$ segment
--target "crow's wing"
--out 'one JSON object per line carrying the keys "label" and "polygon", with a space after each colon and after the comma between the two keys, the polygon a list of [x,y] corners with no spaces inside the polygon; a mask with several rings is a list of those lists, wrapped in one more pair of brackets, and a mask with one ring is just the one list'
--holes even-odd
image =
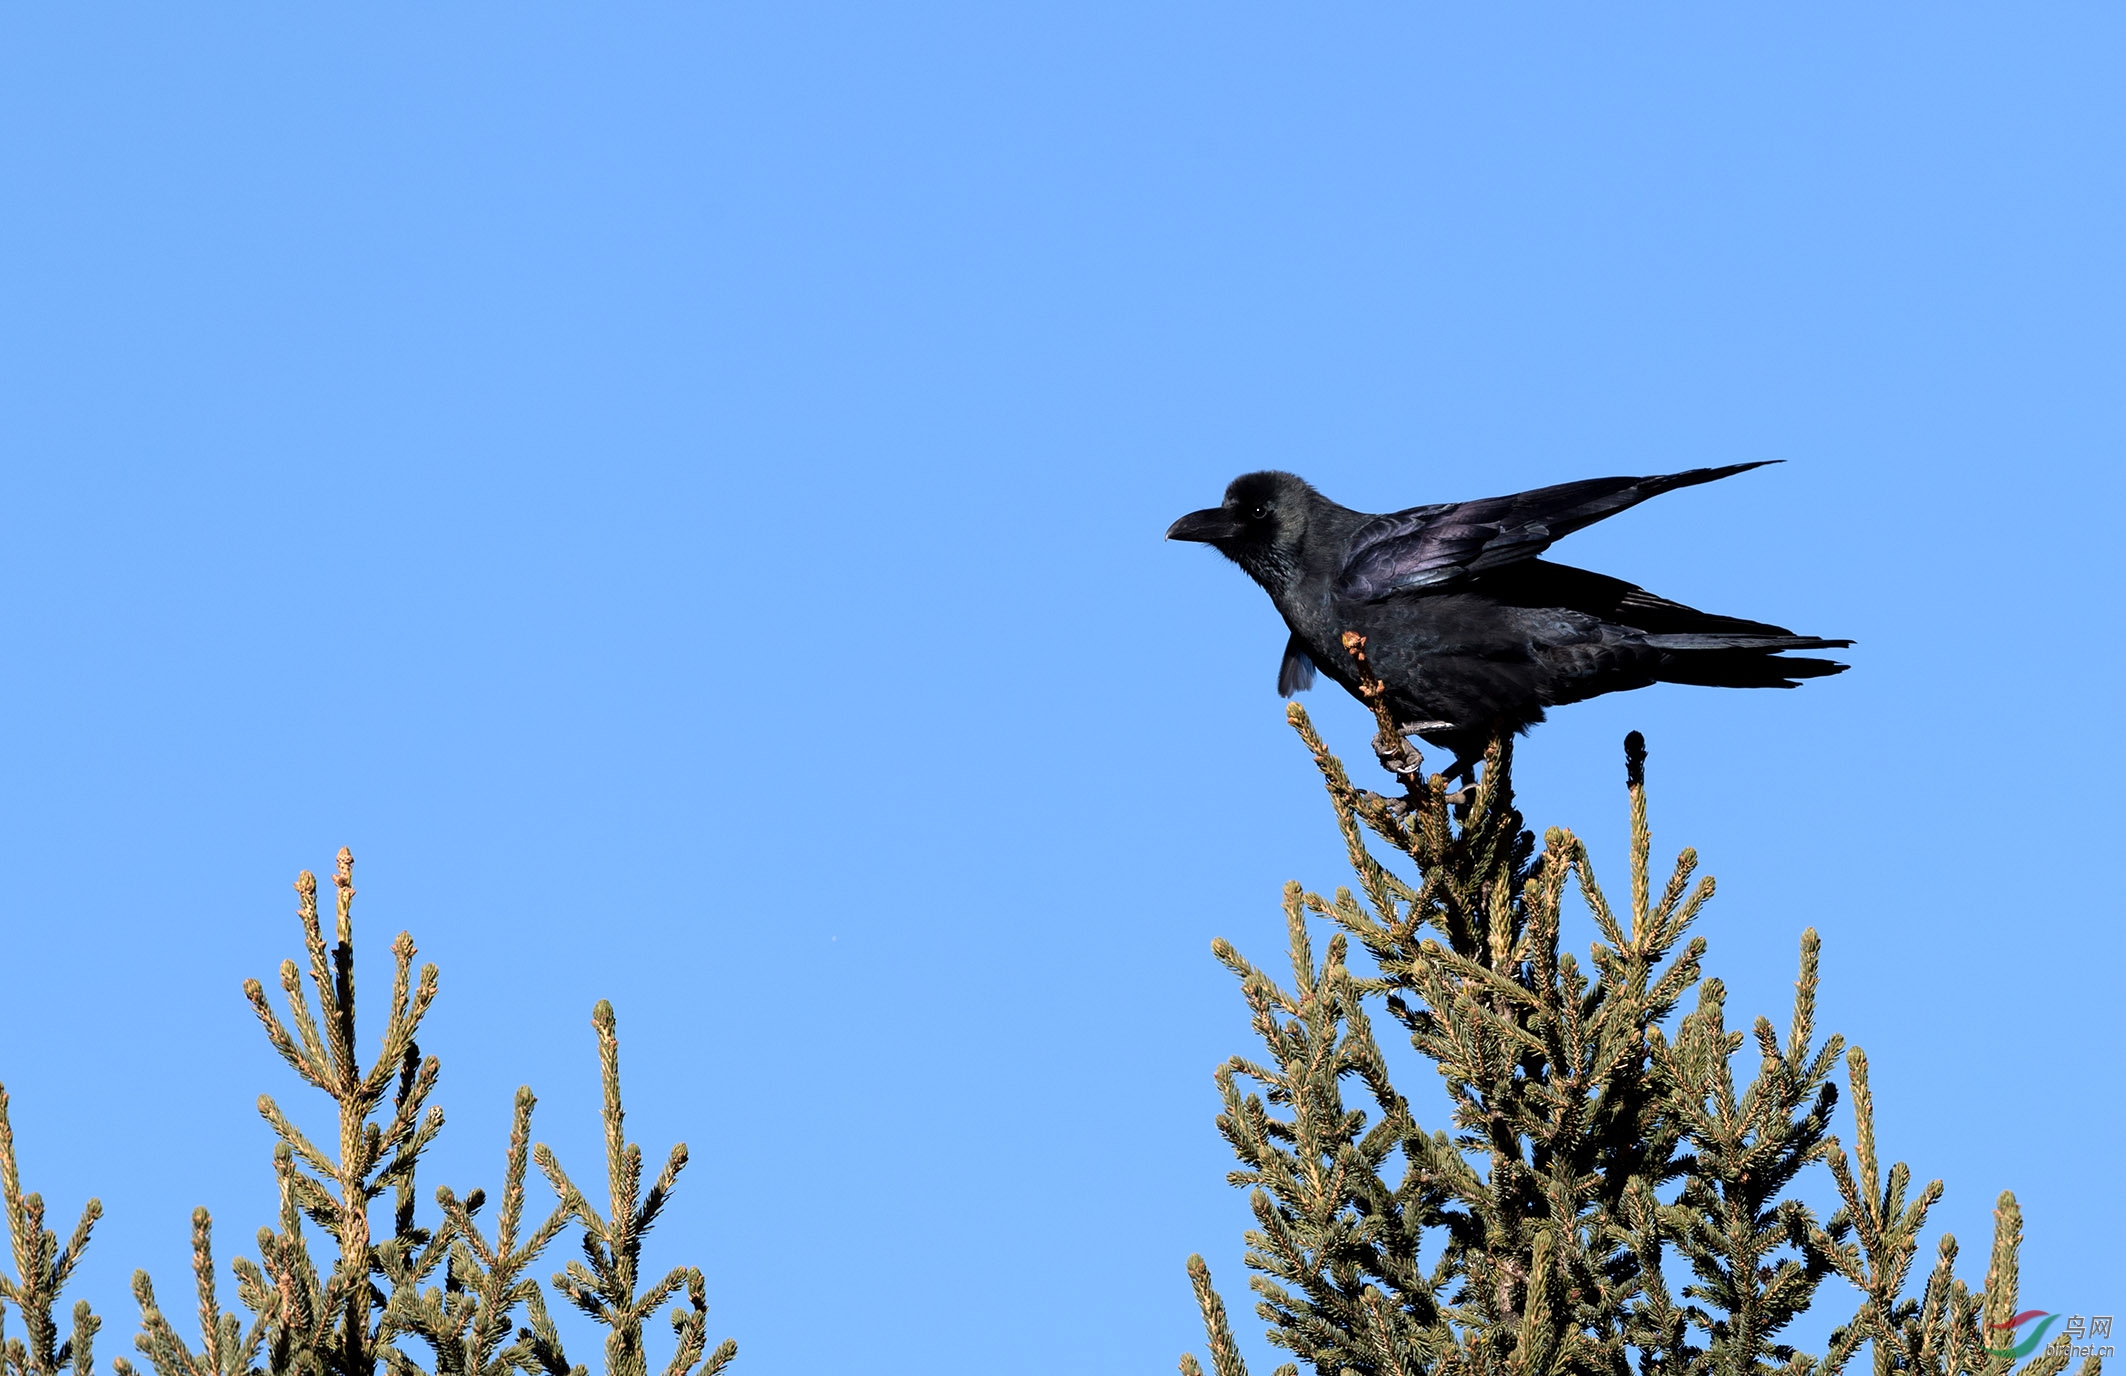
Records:
{"label": "crow's wing", "polygon": [[1295,633],[1289,640],[1280,665],[1277,686],[1278,696],[1288,698],[1299,692],[1310,689],[1316,676],[1316,666]]}
{"label": "crow's wing", "polygon": [[1438,588],[1475,574],[1535,557],[1557,539],[1663,492],[1730,476],[1777,460],[1691,470],[1678,474],[1582,480],[1500,497],[1430,505],[1374,517],[1355,532],[1335,589],[1338,595],[1368,601],[1406,590]]}

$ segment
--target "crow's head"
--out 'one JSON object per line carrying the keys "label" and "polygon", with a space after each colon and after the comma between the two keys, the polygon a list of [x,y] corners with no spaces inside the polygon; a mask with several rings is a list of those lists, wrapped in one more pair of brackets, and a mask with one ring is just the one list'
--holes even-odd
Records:
{"label": "crow's head", "polygon": [[1313,505],[1320,500],[1310,485],[1292,473],[1270,470],[1242,475],[1229,485],[1220,506],[1186,514],[1168,528],[1166,539],[1207,543],[1235,562],[1273,594],[1280,591],[1300,565],[1300,551]]}

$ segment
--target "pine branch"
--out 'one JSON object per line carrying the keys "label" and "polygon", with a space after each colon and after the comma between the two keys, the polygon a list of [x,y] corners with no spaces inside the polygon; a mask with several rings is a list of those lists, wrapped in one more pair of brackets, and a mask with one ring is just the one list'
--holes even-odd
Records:
{"label": "pine branch", "polygon": [[[1919,1300],[1901,1298],[1938,1182],[1912,1198],[1907,1168],[1879,1169],[1864,1057],[1846,1056],[1858,1124],[1856,1161],[1830,1135],[1842,1038],[1816,1039],[1820,939],[1804,932],[1794,1004],[1783,1036],[1764,1018],[1744,1031],[1726,1027],[1723,984],[1701,976],[1706,941],[1690,933],[1715,891],[1688,849],[1657,875],[1647,814],[1644,739],[1627,738],[1629,904],[1612,907],[1578,838],[1552,828],[1538,853],[1513,804],[1511,741],[1493,741],[1478,776],[1453,793],[1423,763],[1371,686],[1362,640],[1347,638],[1378,728],[1373,748],[1400,796],[1360,790],[1296,704],[1287,715],[1320,769],[1358,884],[1327,899],[1288,885],[1284,905],[1292,979],[1281,984],[1220,939],[1213,953],[1237,977],[1262,1054],[1220,1066],[1218,1127],[1237,1157],[1228,1180],[1251,1191],[1246,1258],[1270,1339],[1322,1373],[1517,1373],[1688,1376],[1735,1372],[1833,1376],[1871,1339],[1878,1373],[2000,1376],[2007,1369],[1978,1345],[1981,1325],[2011,1318],[2017,1217],[2006,1199],[1987,1290],[1977,1297],[1953,1278],[1952,1238]],[[1366,1008],[1377,998],[1441,1075],[1452,1121],[1447,1131],[1423,1128],[1390,1081]],[[1862,1308],[1820,1357],[1794,1350],[1780,1336],[1834,1272],[1863,1290]],[[1198,1258],[1190,1266],[1217,1376],[1243,1372],[1222,1304]],[[1822,1160],[1838,1184],[1845,1206],[1823,1225],[1791,1194],[1802,1172]],[[1596,930],[1584,965],[1559,943],[1567,887],[1581,897]],[[2066,1352],[2056,1344],[2029,1371],[2054,1376]],[[1363,949],[1375,974],[1346,968],[1347,940]],[[1345,1078],[1364,1084],[1372,1111],[1344,1100]],[[1758,1063],[1745,1084],[1733,1059],[1754,1042]],[[1309,918],[1336,931],[1318,962]]]}
{"label": "pine branch", "polygon": [[[1223,1303],[1212,1284],[1207,1265],[1199,1254],[1188,1258],[1187,1268],[1209,1337],[1213,1376],[1248,1376],[1248,1368],[1232,1336]],[[1184,1353],[1178,1366],[1184,1376],[1202,1376],[1202,1368],[1194,1355]]]}
{"label": "pine branch", "polygon": [[[278,1225],[258,1231],[258,1261],[236,1259],[237,1299],[254,1316],[249,1327],[219,1306],[206,1211],[195,1212],[193,1270],[199,1297],[199,1348],[188,1346],[162,1311],[145,1272],[134,1278],[143,1321],[135,1343],[160,1376],[368,1376],[381,1365],[394,1376],[427,1376],[398,1342],[411,1337],[429,1349],[437,1376],[588,1376],[569,1363],[530,1266],[571,1221],[582,1220],[601,1273],[598,1296],[618,1303],[603,1313],[625,1340],[608,1348],[609,1376],[646,1376],[640,1359],[642,1319],[681,1290],[689,1306],[672,1312],[676,1350],[665,1376],[719,1372],[736,1354],[731,1342],[706,1352],[704,1287],[699,1271],[683,1267],[634,1293],[640,1241],[668,1202],[686,1153],[679,1147],[646,1194],[640,1188],[640,1150],[622,1142],[617,1053],[610,1006],[598,1007],[607,1127],[616,1224],[597,1216],[553,1165],[560,1204],[533,1227],[525,1218],[524,1179],[532,1148],[530,1089],[518,1091],[494,1232],[488,1236],[476,1221],[486,1196],[437,1190],[440,1227],[425,1228],[416,1217],[417,1165],[444,1125],[441,1110],[427,1103],[439,1079],[439,1062],[419,1052],[418,1029],[438,990],[434,965],[414,971],[415,944],[404,932],[393,942],[394,973],[378,1055],[367,1067],[357,1058],[352,856],[342,849],[336,867],[334,941],[326,944],[314,876],[304,872],[296,884],[308,969],[284,962],[285,1022],[254,979],[245,992],[271,1043],[304,1081],[329,1095],[338,1113],[338,1141],[330,1147],[308,1137],[268,1095],[259,1110],[277,1139],[273,1159],[279,1198]],[[42,1208],[32,1195],[22,1206],[38,1227],[25,1232],[59,1282],[87,1237],[88,1219],[65,1253],[38,1242]],[[52,1347],[40,1328],[23,1349],[17,1376],[51,1376],[40,1354]],[[82,1376],[95,1324],[83,1309],[71,1345],[52,1350],[59,1361],[73,1353]],[[305,1223],[321,1229],[338,1247],[328,1271],[312,1257]],[[373,1232],[369,1206],[389,1193],[393,1201],[388,1231]],[[0,1098],[0,1142],[12,1183],[12,1151]],[[27,1294],[48,1313],[49,1280]]]}
{"label": "pine branch", "polygon": [[[414,1182],[418,1160],[443,1126],[441,1110],[425,1104],[439,1077],[439,1061],[419,1056],[417,1031],[439,987],[432,963],[413,976],[414,942],[402,932],[393,943],[394,979],[379,1054],[366,1070],[358,1057],[351,851],[341,849],[336,863],[334,941],[326,946],[314,876],[306,871],[296,881],[310,987],[306,994],[296,962],[283,962],[280,980],[295,1033],[277,1016],[257,980],[246,981],[245,992],[271,1043],[306,1082],[330,1095],[337,1109],[338,1139],[332,1151],[308,1139],[269,1096],[260,1096],[260,1112],[279,1139],[275,1161],[282,1195],[281,1230],[260,1234],[262,1271],[238,1292],[268,1329],[269,1364],[274,1371],[315,1364],[328,1371],[365,1376],[382,1360],[397,1368],[404,1358],[385,1351],[397,1330],[387,1316],[392,1302],[372,1277],[412,1293],[446,1252],[413,1219]],[[320,1276],[301,1234],[306,1215],[339,1245],[330,1273]],[[373,1236],[368,1206],[389,1187],[398,1195],[391,1232],[380,1242]],[[144,1331],[143,1341],[163,1342]]]}
{"label": "pine branch", "polygon": [[[1929,1376],[2002,1376],[2015,1366],[2021,1213],[2012,1192],[2000,1195],[1985,1289],[1975,1293],[1953,1273],[1959,1250],[1954,1236],[1944,1234],[1936,1248],[1936,1263],[1917,1299],[1903,1295],[1927,1213],[1943,1194],[1942,1181],[1932,1181],[1907,1204],[1910,1172],[1900,1161],[1884,1177],[1879,1162],[1866,1057],[1855,1047],[1846,1056],[1855,1109],[1855,1158],[1849,1159],[1837,1139],[1828,1139],[1825,1151],[1844,1206],[1827,1229],[1810,1229],[1810,1246],[1863,1294],[1858,1312],[1833,1332],[1830,1352],[1812,1368],[1812,1376],[1828,1376],[1843,1369],[1864,1341],[1874,1345],[1876,1371]],[[2031,1357],[2018,1376],[2057,1376],[2071,1358],[2071,1340],[2063,1335]],[[2091,1354],[2079,1368],[2079,1376],[2099,1376],[2101,1360]]]}
{"label": "pine branch", "polygon": [[195,1355],[160,1310],[147,1272],[135,1271],[132,1290],[142,1312],[141,1329],[134,1343],[160,1376],[250,1376],[259,1371],[258,1359],[278,1315],[277,1295],[256,1290],[250,1296],[256,1317],[247,1330],[236,1315],[220,1309],[211,1243],[212,1222],[207,1210],[200,1208],[193,1211],[193,1270],[197,1299],[201,1350]]}
{"label": "pine branch", "polygon": [[[605,1347],[607,1376],[648,1376],[641,1326],[650,1313],[683,1289],[689,1306],[670,1311],[676,1347],[663,1376],[687,1376],[700,1363],[703,1376],[715,1376],[736,1356],[736,1343],[726,1340],[704,1358],[707,1310],[704,1279],[698,1268],[678,1267],[638,1292],[641,1242],[668,1202],[688,1155],[684,1143],[676,1145],[647,1194],[641,1189],[642,1155],[639,1146],[625,1141],[615,1017],[610,1002],[599,1001],[591,1018],[599,1040],[609,1211],[602,1215],[571,1181],[550,1149],[541,1144],[532,1155],[561,1199],[563,1211],[583,1224],[583,1257],[552,1277],[552,1285],[580,1310],[609,1330]],[[537,1364],[523,1369],[554,1373],[562,1359],[550,1323],[528,1340]]]}
{"label": "pine branch", "polygon": [[1743,1034],[1724,1030],[1724,990],[1717,979],[1701,984],[1699,1009],[1684,1019],[1674,1044],[1658,1038],[1651,1043],[1655,1062],[1668,1093],[1668,1111],[1682,1128],[1691,1156],[1679,1205],[1689,1220],[1675,1232],[1674,1245],[1690,1263],[1697,1280],[1682,1293],[1707,1305],[1708,1358],[1717,1368],[1740,1370],[1793,1361],[1798,1354],[1776,1337],[1809,1303],[1834,1262],[1823,1246],[1810,1244],[1822,1232],[1801,1202],[1783,1197],[1802,1168],[1822,1156],[1836,1094],[1828,1076],[1843,1043],[1835,1034],[1819,1048],[1812,1041],[1820,943],[1813,929],[1803,935],[1795,1008],[1785,1047],[1762,1018],[1754,1028],[1761,1059],[1757,1078],[1738,1095],[1729,1058],[1744,1044]]}
{"label": "pine branch", "polygon": [[11,1124],[8,1092],[0,1085],[0,1205],[9,1233],[13,1276],[0,1272],[0,1323],[10,1302],[21,1315],[25,1336],[11,1339],[0,1330],[0,1357],[11,1376],[54,1376],[68,1368],[78,1376],[91,1376],[93,1339],[101,1324],[84,1300],[73,1305],[71,1335],[62,1341],[53,1312],[103,1212],[99,1199],[90,1198],[64,1247],[45,1225],[45,1204],[40,1194],[22,1192],[16,1145]]}
{"label": "pine branch", "polygon": [[[487,1200],[478,1189],[461,1200],[448,1186],[439,1188],[435,1198],[446,1219],[443,1227],[394,1287],[384,1326],[387,1335],[410,1334],[423,1340],[434,1354],[437,1372],[459,1376],[505,1376],[514,1371],[570,1370],[549,1322],[543,1335],[531,1326],[519,1331],[511,1344],[512,1315],[520,1305],[530,1305],[537,1295],[537,1283],[524,1277],[528,1268],[570,1221],[572,1214],[565,1199],[520,1243],[525,1204],[524,1177],[530,1153],[530,1120],[537,1100],[527,1086],[517,1090],[500,1204],[492,1239],[483,1234],[475,1218]],[[419,1287],[447,1257],[447,1272],[443,1286]]]}

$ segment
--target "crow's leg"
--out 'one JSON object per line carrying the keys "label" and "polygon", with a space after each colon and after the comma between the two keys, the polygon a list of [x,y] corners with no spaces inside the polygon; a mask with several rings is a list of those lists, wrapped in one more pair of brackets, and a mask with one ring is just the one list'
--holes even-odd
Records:
{"label": "crow's leg", "polygon": [[1456,822],[1465,822],[1475,799],[1477,788],[1477,768],[1483,761],[1482,753],[1472,756],[1458,752],[1443,776],[1451,783],[1459,779],[1460,787],[1448,793],[1445,800],[1452,808]]}
{"label": "crow's leg", "polygon": [[[1383,768],[1396,775],[1406,788],[1398,810],[1406,814],[1420,807],[1428,791],[1422,756],[1413,738],[1425,740],[1428,745],[1441,743],[1431,733],[1451,729],[1451,723],[1428,720],[1409,721],[1395,720],[1378,712],[1382,725],[1373,742],[1377,757]],[[1456,749],[1458,764],[1449,770],[1450,778],[1456,769],[1467,770],[1458,758],[1465,752]]]}
{"label": "crow's leg", "polygon": [[1376,757],[1383,769],[1396,776],[1408,786],[1414,787],[1422,777],[1422,755],[1410,738],[1412,733],[1408,727],[1392,731],[1384,729],[1377,732],[1373,740]]}

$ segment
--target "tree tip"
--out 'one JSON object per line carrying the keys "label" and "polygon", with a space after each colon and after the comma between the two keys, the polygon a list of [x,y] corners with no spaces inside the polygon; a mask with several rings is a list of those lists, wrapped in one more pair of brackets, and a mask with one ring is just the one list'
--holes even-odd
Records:
{"label": "tree tip", "polygon": [[1627,767],[1627,786],[1635,789],[1644,787],[1644,774],[1646,758],[1646,741],[1641,731],[1633,730],[1624,738],[1624,749]]}

